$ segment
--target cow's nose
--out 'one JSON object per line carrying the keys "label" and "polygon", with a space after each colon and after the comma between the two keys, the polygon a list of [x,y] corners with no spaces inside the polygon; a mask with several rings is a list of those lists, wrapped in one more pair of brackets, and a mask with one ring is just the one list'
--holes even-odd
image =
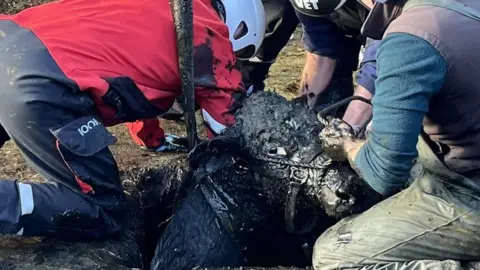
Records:
{"label": "cow's nose", "polygon": [[348,202],[348,204],[352,205],[355,203],[355,199],[346,187],[347,186],[340,186],[337,190],[336,188],[335,194],[338,198],[346,202]]}

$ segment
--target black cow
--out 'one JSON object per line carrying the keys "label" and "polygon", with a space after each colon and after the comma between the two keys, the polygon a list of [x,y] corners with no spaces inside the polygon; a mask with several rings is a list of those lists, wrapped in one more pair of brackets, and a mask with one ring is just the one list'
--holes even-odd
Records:
{"label": "black cow", "polygon": [[150,269],[191,269],[196,267],[247,266],[267,266],[286,265],[305,266],[310,264],[310,254],[313,241],[327,228],[340,218],[364,210],[379,200],[367,185],[363,184],[347,163],[333,163],[323,151],[318,136],[323,127],[314,113],[301,103],[289,101],[275,93],[260,92],[247,99],[236,115],[236,124],[219,137],[200,143],[189,156],[189,167],[185,182],[188,191],[159,240]]}

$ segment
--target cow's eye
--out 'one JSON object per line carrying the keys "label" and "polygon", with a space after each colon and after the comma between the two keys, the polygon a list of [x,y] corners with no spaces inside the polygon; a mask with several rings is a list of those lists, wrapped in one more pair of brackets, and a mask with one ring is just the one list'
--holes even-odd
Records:
{"label": "cow's eye", "polygon": [[248,172],[249,168],[248,163],[246,160],[239,158],[235,159],[234,160],[234,171],[238,174],[244,174]]}
{"label": "cow's eye", "polygon": [[268,155],[272,156],[276,156],[285,157],[288,155],[286,149],[282,147],[274,147],[276,148],[272,148],[268,151]]}

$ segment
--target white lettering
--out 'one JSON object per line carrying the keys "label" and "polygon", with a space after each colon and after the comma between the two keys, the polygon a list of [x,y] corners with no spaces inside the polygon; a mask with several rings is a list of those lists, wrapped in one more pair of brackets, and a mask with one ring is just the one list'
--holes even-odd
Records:
{"label": "white lettering", "polygon": [[295,0],[296,4],[299,8],[304,8],[303,0]]}
{"label": "white lettering", "polygon": [[100,121],[99,123],[95,118],[91,118],[93,119],[89,121],[84,125],[77,129],[81,136],[83,136],[95,127],[99,125],[100,125]]}
{"label": "white lettering", "polygon": [[295,0],[297,6],[300,8],[311,10],[311,9],[318,10],[318,0]]}

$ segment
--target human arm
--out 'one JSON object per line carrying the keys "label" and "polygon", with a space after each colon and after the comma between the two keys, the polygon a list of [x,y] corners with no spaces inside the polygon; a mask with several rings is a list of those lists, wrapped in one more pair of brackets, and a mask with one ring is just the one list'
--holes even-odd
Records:
{"label": "human arm", "polygon": [[[355,79],[357,84],[354,90],[354,96],[359,96],[371,100],[375,92],[375,86],[374,84],[377,77],[376,70],[376,52],[381,41],[367,39],[367,41],[364,54],[357,73],[356,74]],[[358,131],[367,124],[372,115],[372,106],[362,101],[354,100],[348,106],[342,119],[351,126],[352,126],[355,131]]]}
{"label": "human arm", "polygon": [[307,51],[306,56],[304,68],[302,72],[300,84],[300,94],[307,96],[307,102],[308,106],[312,108],[316,103],[318,97],[329,85],[336,67],[336,60],[329,57],[316,54]]}
{"label": "human arm", "polygon": [[[352,100],[349,104],[343,116],[342,120],[349,124],[355,131],[360,131],[362,127],[364,127],[370,119],[372,115],[372,106],[364,101],[356,100]],[[357,85],[354,90],[354,96],[363,97],[369,100],[371,100],[373,96],[367,89],[360,85]]]}
{"label": "human arm", "polygon": [[378,78],[375,83],[376,92],[373,101],[373,110],[372,129],[366,142],[351,140],[346,140],[343,146],[349,161],[361,176],[379,193],[383,195],[391,194],[404,186],[413,162],[417,155],[416,145],[422,126],[422,121],[429,108],[430,99],[439,92],[443,86],[447,70],[446,62],[434,47],[423,39],[405,33],[395,33],[387,36],[383,41],[377,52]]}
{"label": "human arm", "polygon": [[306,59],[304,68],[302,73],[299,94],[306,96],[310,108],[315,105],[320,94],[327,89],[331,82],[339,65],[341,65],[342,70],[349,71],[355,70],[357,66],[358,53],[360,46],[360,42],[354,38],[346,37],[345,32],[327,18],[321,17],[313,17],[297,12],[297,15],[303,27],[303,44],[306,50]]}

